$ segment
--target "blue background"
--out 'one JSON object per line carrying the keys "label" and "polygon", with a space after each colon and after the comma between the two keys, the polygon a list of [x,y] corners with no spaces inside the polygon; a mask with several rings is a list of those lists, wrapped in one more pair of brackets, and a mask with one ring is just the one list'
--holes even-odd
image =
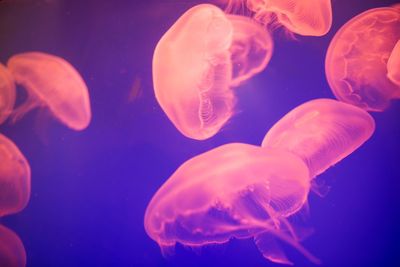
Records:
{"label": "blue background", "polygon": [[[32,171],[32,196],[28,206],[22,213],[2,218],[1,222],[18,233],[25,244],[29,266],[276,266],[264,260],[251,240],[235,240],[219,247],[207,248],[199,253],[178,246],[175,256],[166,260],[161,256],[158,246],[144,232],[143,217],[146,206],[154,193],[181,163],[200,153],[229,142],[260,144],[267,130],[289,110],[310,99],[333,96],[325,79],[324,68],[325,53],[330,40],[341,25],[357,14],[370,8],[388,5],[397,1],[374,0],[333,0],[333,28],[325,37],[300,37],[296,40],[289,40],[279,31],[274,34],[275,48],[272,59],[266,70],[236,90],[238,100],[237,113],[216,137],[203,141],[196,141],[185,138],[172,125],[155,100],[152,86],[151,65],[152,53],[159,39],[183,12],[201,1],[110,1],[106,0],[62,1],[7,1],[0,1],[0,61],[4,63],[14,54],[27,51],[41,51],[57,55],[68,60],[80,71],[90,90],[93,118],[91,125],[84,132],[75,132],[62,125],[43,111],[31,112],[14,125],[8,124],[0,126],[0,131],[15,142],[30,162]],[[316,232],[302,244],[322,260],[324,266],[400,266],[400,161],[400,102],[395,102],[386,112],[373,114],[377,127],[374,136],[359,149],[320,177],[333,187],[324,199],[312,193],[309,198],[311,215],[309,222]],[[297,266],[311,266],[309,262],[293,249],[284,246],[288,254]],[[19,102],[24,99],[21,89]]]}

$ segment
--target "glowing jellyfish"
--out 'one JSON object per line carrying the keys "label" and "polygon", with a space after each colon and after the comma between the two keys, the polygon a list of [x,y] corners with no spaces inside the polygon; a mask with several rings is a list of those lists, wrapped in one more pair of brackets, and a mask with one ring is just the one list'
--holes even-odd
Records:
{"label": "glowing jellyfish", "polygon": [[73,66],[63,59],[55,56],[39,52],[29,52],[16,55],[10,58],[7,65],[17,84],[24,86],[28,94],[28,100],[22,106],[18,107],[13,115],[15,120],[17,119],[33,108],[40,106],[44,106],[48,108],[57,119],[72,129],[77,130],[83,130],[89,125],[91,118],[91,111],[88,90],[85,83]]}
{"label": "glowing jellyfish", "polygon": [[396,44],[392,51],[387,64],[387,76],[391,82],[392,81],[395,84],[400,87],[400,39]]}
{"label": "glowing jellyfish", "polygon": [[330,99],[317,99],[305,103],[297,107],[288,113],[271,128],[266,135],[262,143],[262,147],[281,149],[291,152],[303,159],[309,169],[311,178],[318,175],[350,154],[371,137],[375,129],[375,123],[373,118],[365,111],[357,107],[345,103]]}
{"label": "glowing jellyfish", "polygon": [[234,113],[235,97],[230,87],[238,85],[264,69],[271,58],[273,45],[270,35],[259,25],[248,18],[231,15],[226,15],[217,7],[207,4],[202,4],[192,8],[182,15],[160,40],[154,52],[153,61],[153,79],[155,95],[161,107],[178,130],[187,137],[200,140],[206,139],[216,134]]}
{"label": "glowing jellyfish", "polygon": [[26,254],[24,246],[18,235],[6,227],[0,224],[0,266],[5,267],[22,267],[26,266]]}
{"label": "glowing jellyfish", "polygon": [[0,216],[19,212],[27,205],[30,195],[30,182],[31,176],[30,167],[27,161],[20,151],[13,142],[3,135],[0,134]]}
{"label": "glowing jellyfish", "polygon": [[[394,51],[393,64],[396,64],[396,53],[394,48],[400,37],[400,11],[394,8],[387,7],[371,9],[354,17],[349,21],[336,33],[329,46],[326,57],[325,67],[327,79],[332,90],[335,95],[339,100],[356,105],[364,109],[371,111],[383,111],[389,104],[391,99],[400,98],[400,90],[399,85],[392,82],[388,77],[388,61],[392,51]],[[395,69],[389,70],[389,76],[395,74]]]}
{"label": "glowing jellyfish", "polygon": [[300,35],[309,36],[321,36],[326,34],[330,30],[332,23],[332,15],[331,0],[228,0],[228,4],[226,10],[229,12],[236,12],[246,6],[253,14],[253,18],[264,24],[278,24],[282,25],[292,32]]}
{"label": "glowing jellyfish", "polygon": [[297,212],[303,206],[307,199],[310,184],[308,169],[301,159],[291,153],[272,149],[268,150],[250,145],[236,143],[221,146],[193,158],[182,164],[157,192],[153,197],[146,210],[144,222],[146,231],[150,237],[158,243],[163,252],[173,248],[177,242],[190,247],[197,247],[212,244],[219,244],[227,242],[232,238],[254,238],[259,249],[266,258],[275,262],[289,263],[281,250],[268,241],[270,237],[264,233],[270,233],[294,246],[311,259],[314,259],[300,245],[295,238],[280,231],[285,218]]}
{"label": "glowing jellyfish", "polygon": [[4,122],[11,113],[14,106],[16,95],[16,91],[14,81],[8,70],[7,70],[5,66],[0,63],[0,124]]}

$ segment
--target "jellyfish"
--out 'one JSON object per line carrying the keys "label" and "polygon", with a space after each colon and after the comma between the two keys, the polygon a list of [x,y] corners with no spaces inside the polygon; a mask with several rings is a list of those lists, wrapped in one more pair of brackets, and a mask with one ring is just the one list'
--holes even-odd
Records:
{"label": "jellyfish", "polygon": [[179,18],[160,40],[155,49],[153,59],[153,80],[156,99],[168,117],[178,130],[187,137],[199,140],[204,140],[216,134],[234,113],[235,97],[231,89],[239,85],[264,69],[271,58],[273,45],[270,35],[259,25],[248,18],[234,15],[226,15],[218,7],[208,4],[201,4],[190,9]]}
{"label": "jellyfish", "polygon": [[252,12],[252,17],[261,23],[267,25],[282,25],[291,32],[294,33],[305,36],[323,36],[330,30],[332,23],[332,15],[331,0],[228,0],[226,11],[230,13],[241,9],[246,8]]}
{"label": "jellyfish", "polygon": [[[369,9],[353,18],[340,28],[332,40],[328,48],[325,63],[326,76],[329,84],[335,96],[340,100],[360,107],[369,111],[384,111],[389,105],[391,100],[400,98],[400,89],[399,85],[392,81],[396,72],[393,68],[396,63],[396,44],[400,38],[400,13],[398,9],[390,7]],[[389,60],[393,52],[393,58]]]}
{"label": "jellyfish", "polygon": [[36,107],[47,107],[53,115],[57,119],[70,128],[76,130],[83,130],[89,125],[91,118],[91,111],[88,90],[85,83],[75,68],[62,58],[48,54],[39,52],[28,52],[12,56],[8,61],[7,66],[14,78],[16,83],[21,85],[26,89],[28,96],[27,101],[15,110],[12,114],[14,121],[20,118],[30,110]]}
{"label": "jellyfish", "polygon": [[373,118],[366,111],[355,106],[331,99],[316,99],[307,102],[295,108],[288,113],[273,126],[268,132],[262,142],[262,147],[280,149],[288,151],[300,157],[305,162],[309,169],[310,173],[310,177],[315,177],[353,152],[371,137],[375,129],[375,123]]}
{"label": "jellyfish", "polygon": [[13,142],[2,134],[0,134],[0,217],[6,215],[16,213],[24,209],[28,202],[30,197],[30,182],[31,176],[30,167],[28,162],[21,152]]}
{"label": "jellyfish", "polygon": [[285,223],[285,219],[299,211],[306,202],[310,186],[308,169],[302,160],[292,153],[273,149],[267,150],[261,147],[237,143],[233,143],[218,147],[195,157],[182,164],[162,186],[152,198],[146,210],[144,220],[145,230],[150,237],[159,244],[163,253],[169,253],[177,242],[189,247],[200,247],[211,244],[220,244],[228,242],[232,238],[242,239],[249,238],[254,238],[256,244],[264,257],[272,261],[282,263],[289,263],[283,252],[270,241],[271,235],[292,245],[312,260],[315,259],[298,242],[296,238],[281,231],[284,227],[291,230],[291,226]]}
{"label": "jellyfish", "polygon": [[16,97],[16,90],[13,78],[7,69],[4,65],[0,63],[0,124],[2,124],[8,117],[11,113],[14,106],[15,101]]}
{"label": "jellyfish", "polygon": [[16,233],[4,226],[0,224],[0,266],[5,267],[26,267],[26,254],[24,246],[22,242]]}
{"label": "jellyfish", "polygon": [[395,84],[400,87],[400,39],[396,44],[392,51],[387,64],[387,76],[389,80]]}

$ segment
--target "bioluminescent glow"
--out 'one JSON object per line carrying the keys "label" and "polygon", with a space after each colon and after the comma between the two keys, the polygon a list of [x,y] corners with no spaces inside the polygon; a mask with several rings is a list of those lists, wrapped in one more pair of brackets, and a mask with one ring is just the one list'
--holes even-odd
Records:
{"label": "bioluminescent glow", "polygon": [[271,128],[266,135],[262,143],[262,147],[281,149],[291,152],[302,158],[309,168],[310,176],[314,177],[322,173],[327,169],[349,155],[371,137],[375,129],[375,123],[373,118],[365,111],[352,105],[330,99],[317,99],[305,103],[295,108],[288,113]]}
{"label": "bioluminescent glow", "polygon": [[[388,77],[388,68],[387,64],[391,54],[400,38],[400,13],[397,9],[388,7],[367,10],[353,18],[340,28],[332,40],[327,52],[325,64],[326,76],[332,91],[339,100],[358,106],[369,111],[382,111],[387,108],[392,99],[400,98],[400,86],[389,79],[396,71],[389,66],[389,78]],[[394,56],[390,64],[395,64],[396,60],[396,51],[394,51]]]}
{"label": "bioluminescent glow", "polygon": [[12,77],[7,69],[4,65],[0,63],[0,124],[2,124],[8,117],[11,113],[14,106],[15,101],[16,97],[16,90],[13,78]]}
{"label": "bioluminescent glow", "polygon": [[16,83],[21,85],[27,90],[28,98],[26,102],[15,110],[12,115],[15,120],[21,117],[30,110],[36,107],[47,107],[57,119],[70,128],[76,130],[83,130],[89,125],[91,118],[91,111],[88,90],[85,83],[75,68],[65,60],[59,57],[39,52],[28,52],[12,56],[8,61],[7,66],[13,76]]}
{"label": "bioluminescent glow", "polygon": [[235,98],[232,87],[238,85],[264,69],[271,58],[273,46],[272,40],[268,32],[249,18],[232,15],[225,15],[223,11],[215,6],[207,4],[202,4],[192,8],[182,15],[160,40],[154,52],[153,61],[153,79],[155,95],[161,107],[178,130],[187,137],[200,140],[206,139],[216,134],[221,128],[234,114]]}
{"label": "bioluminescent glow", "polygon": [[0,217],[6,215],[16,213],[22,210],[27,204],[29,200],[31,187],[31,175],[29,163],[14,143],[2,134],[0,134],[0,208]]}
{"label": "bioluminescent glow", "polygon": [[389,79],[391,81],[395,84],[400,87],[400,41],[399,39],[394,47],[388,60],[387,67],[387,76]]}
{"label": "bioluminescent glow", "polygon": [[16,233],[4,226],[0,224],[0,266],[5,267],[26,267],[26,254],[25,249],[22,242]]}

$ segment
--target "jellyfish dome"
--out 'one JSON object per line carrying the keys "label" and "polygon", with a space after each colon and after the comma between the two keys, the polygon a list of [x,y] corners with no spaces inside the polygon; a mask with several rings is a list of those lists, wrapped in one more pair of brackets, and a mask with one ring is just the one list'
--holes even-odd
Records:
{"label": "jellyfish dome", "polygon": [[285,218],[299,211],[306,202],[310,186],[310,182],[308,169],[301,159],[291,153],[272,149],[268,150],[255,146],[236,143],[232,143],[218,147],[195,157],[182,164],[162,186],[153,197],[148,206],[145,215],[144,223],[146,231],[151,238],[158,243],[163,251],[173,248],[177,242],[190,247],[197,247],[212,244],[220,244],[228,242],[232,238],[254,238],[258,247],[266,258],[276,262],[286,263],[285,257],[278,251],[271,253],[272,247],[263,237],[266,232],[274,235],[296,247],[302,252],[307,254],[294,238],[284,235],[280,230],[280,220]]}
{"label": "jellyfish dome", "polygon": [[180,17],[158,42],[153,55],[153,80],[156,99],[170,120],[179,131],[187,137],[199,140],[203,140],[215,135],[234,114],[235,98],[232,88],[239,85],[264,69],[271,58],[273,45],[270,35],[259,25],[248,18],[234,15],[226,15],[218,7],[207,4],[201,4],[190,9]]}
{"label": "jellyfish dome", "polygon": [[31,175],[29,163],[14,143],[2,134],[0,134],[0,217],[6,215],[16,213],[24,209],[28,202],[30,197],[31,183]]}
{"label": "jellyfish dome", "polygon": [[375,123],[373,118],[364,110],[349,104],[330,99],[316,99],[305,103],[295,108],[288,113],[271,128],[266,135],[262,143],[262,147],[280,149],[285,150],[297,155],[305,162],[309,169],[310,173],[310,177],[315,177],[353,152],[371,137],[375,129]]}
{"label": "jellyfish dome", "polygon": [[16,95],[16,90],[13,78],[7,69],[4,65],[0,63],[0,124],[2,124],[8,117],[11,113],[13,109],[15,103]]}
{"label": "jellyfish dome", "polygon": [[8,61],[7,66],[14,78],[16,83],[22,85],[26,90],[28,94],[28,100],[22,105],[15,110],[14,119],[18,119],[34,107],[47,107],[56,118],[71,129],[78,130],[83,130],[89,125],[91,118],[91,110],[88,90],[85,83],[75,68],[62,58],[48,54],[39,52],[28,52],[12,56]]}
{"label": "jellyfish dome", "polygon": [[398,64],[396,44],[400,38],[400,13],[398,9],[389,7],[369,9],[353,18],[340,28],[332,40],[328,48],[325,63],[326,76],[329,84],[335,96],[340,100],[360,107],[369,111],[384,111],[389,105],[391,100],[400,98],[400,85],[395,83],[398,71],[394,68]]}
{"label": "jellyfish dome", "polygon": [[24,246],[18,235],[6,227],[0,224],[0,266],[5,267],[26,267],[26,254]]}
{"label": "jellyfish dome", "polygon": [[400,39],[396,44],[392,51],[387,64],[387,75],[389,80],[400,87]]}

